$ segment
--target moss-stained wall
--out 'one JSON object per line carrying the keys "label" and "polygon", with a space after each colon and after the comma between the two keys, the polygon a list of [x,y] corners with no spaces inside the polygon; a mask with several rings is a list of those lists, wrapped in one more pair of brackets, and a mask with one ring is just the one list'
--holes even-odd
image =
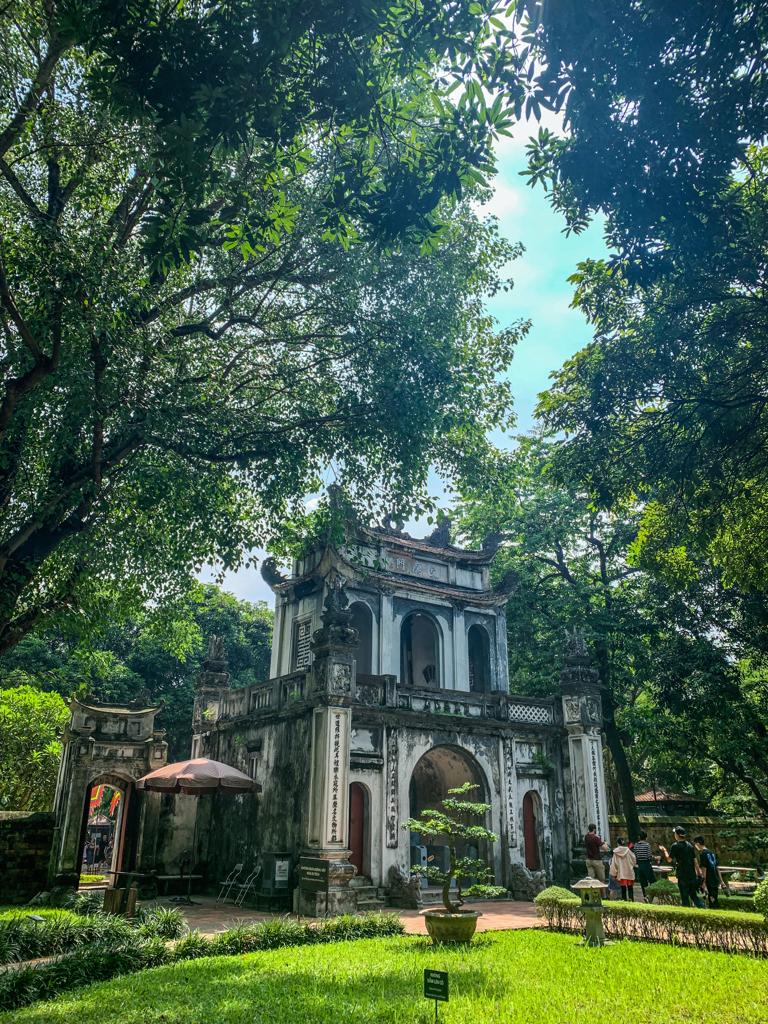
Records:
{"label": "moss-stained wall", "polygon": [[48,888],[48,874],[54,830],[54,819],[52,814],[43,812],[0,811],[0,903],[23,904],[37,893]]}
{"label": "moss-stained wall", "polygon": [[216,868],[214,873],[223,878],[236,863],[243,861],[247,867],[253,866],[263,851],[296,852],[305,845],[310,768],[311,717],[311,712],[301,716],[274,721],[267,726],[234,727],[217,733],[212,744],[216,749],[210,756],[249,772],[249,761],[255,760],[255,778],[262,788],[261,794],[228,795],[220,792],[213,797],[209,826],[198,825],[199,830],[207,832],[207,862]]}

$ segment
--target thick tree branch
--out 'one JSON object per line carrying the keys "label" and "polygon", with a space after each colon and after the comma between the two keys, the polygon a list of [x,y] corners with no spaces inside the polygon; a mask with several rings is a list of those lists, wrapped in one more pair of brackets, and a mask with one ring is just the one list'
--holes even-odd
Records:
{"label": "thick tree branch", "polygon": [[60,39],[54,39],[38,68],[35,77],[18,110],[6,127],[0,134],[0,158],[4,155],[19,137],[38,104],[43,92],[50,82],[58,61],[68,46]]}

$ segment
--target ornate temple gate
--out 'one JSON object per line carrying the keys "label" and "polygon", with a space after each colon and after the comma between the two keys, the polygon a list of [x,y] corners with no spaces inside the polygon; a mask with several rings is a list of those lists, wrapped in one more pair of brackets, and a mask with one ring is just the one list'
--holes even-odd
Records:
{"label": "ornate temple gate", "polygon": [[162,732],[155,731],[154,724],[159,707],[136,705],[116,707],[73,699],[71,705],[71,719],[64,736],[54,807],[55,825],[51,862],[51,874],[55,884],[78,885],[87,822],[89,793],[94,785],[103,783],[123,792],[123,804],[116,843],[115,865],[118,870],[140,870],[144,862],[153,859],[159,819],[160,803],[158,795],[136,791],[135,781],[143,775],[167,763],[167,746]]}

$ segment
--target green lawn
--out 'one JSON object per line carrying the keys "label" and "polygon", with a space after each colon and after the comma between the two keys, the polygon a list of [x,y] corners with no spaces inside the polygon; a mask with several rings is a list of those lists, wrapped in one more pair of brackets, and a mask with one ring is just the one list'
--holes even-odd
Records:
{"label": "green lawn", "polygon": [[185,962],[91,986],[54,1001],[0,1016],[0,1024],[183,1024],[380,1024],[405,1021],[426,1024],[434,1019],[434,1006],[421,996],[424,967],[449,970],[452,999],[440,1009],[444,1024],[592,1024],[596,1021],[661,1021],[668,1024],[763,1024],[768,1020],[768,963],[748,958],[635,943],[618,943],[600,950],[579,948],[573,936],[527,931],[482,935],[470,949],[437,950],[418,938],[378,939]]}

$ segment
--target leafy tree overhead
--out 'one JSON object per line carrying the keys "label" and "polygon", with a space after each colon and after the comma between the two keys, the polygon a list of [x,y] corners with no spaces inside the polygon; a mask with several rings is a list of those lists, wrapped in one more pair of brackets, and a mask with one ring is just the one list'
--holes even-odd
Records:
{"label": "leafy tree overhead", "polygon": [[[152,616],[138,616],[110,624],[100,636],[92,637],[86,645],[80,645],[66,632],[53,626],[36,629],[0,659],[0,687],[34,686],[42,691],[57,693],[67,699],[73,694],[122,703],[141,697],[163,705],[156,724],[166,732],[171,760],[188,755],[195,685],[210,636],[221,635],[229,664],[231,685],[237,687],[268,678],[273,616],[266,604],[241,601],[211,584],[200,586],[178,610],[175,619],[160,634]],[[168,633],[177,634],[182,655],[168,649]]]}
{"label": "leafy tree overhead", "polygon": [[51,810],[61,750],[60,736],[70,716],[67,707],[61,696],[55,693],[43,693],[28,684],[0,690],[0,808],[7,810],[21,810],[40,811]]}
{"label": "leafy tree overhead", "polygon": [[766,603],[724,586],[718,573],[705,563],[689,564],[687,578],[671,581],[638,565],[634,554],[643,508],[629,503],[608,512],[597,510],[585,488],[565,488],[552,473],[552,442],[528,436],[512,454],[503,454],[488,468],[486,485],[464,489],[459,507],[461,530],[477,541],[492,531],[503,537],[494,572],[515,572],[518,582],[507,607],[510,684],[513,691],[537,695],[557,694],[564,653],[564,631],[576,624],[583,630],[600,678],[610,769],[631,834],[638,826],[633,794],[654,785],[691,791],[717,801],[727,794],[748,796],[748,806],[765,809],[765,741],[768,718],[764,680]]}
{"label": "leafy tree overhead", "polygon": [[[496,335],[478,300],[494,288],[510,250],[465,205],[492,167],[490,143],[510,122],[501,99],[487,105],[477,82],[514,84],[515,68],[494,3],[360,4],[158,4],[141,0],[138,4],[7,4],[0,14],[0,287],[3,389],[0,399],[0,650],[11,648],[36,623],[55,613],[78,614],[80,628],[117,594],[130,609],[152,600],[160,607],[185,589],[194,567],[214,556],[233,566],[257,540],[264,546],[292,504],[314,488],[328,465],[365,502],[385,487],[396,504],[420,489],[430,460],[447,468],[505,412],[508,396],[494,375],[508,360],[512,335]],[[464,90],[456,103],[444,101],[448,87]]]}
{"label": "leafy tree overhead", "polygon": [[689,553],[721,566],[726,578],[744,588],[766,586],[766,374],[768,343],[765,279],[768,169],[765,142],[768,125],[768,12],[750,0],[719,0],[690,4],[599,2],[586,9],[568,0],[538,6],[526,1],[518,7],[532,63],[531,102],[563,112],[567,132],[561,139],[544,129],[529,146],[529,182],[546,186],[568,229],[580,230],[596,212],[604,216],[606,238],[614,253],[610,261],[587,261],[578,269],[574,302],[595,326],[595,340],[561,369],[540,407],[548,430],[564,434],[557,461],[561,474],[586,485],[604,508],[638,493],[647,507],[641,538],[647,564],[672,568]]}
{"label": "leafy tree overhead", "polygon": [[604,505],[638,491],[649,501],[641,540],[649,563],[678,569],[687,549],[697,550],[722,566],[727,577],[743,586],[764,589],[768,583],[765,506],[768,499],[768,420],[766,416],[768,331],[765,260],[768,249],[768,152],[754,153],[755,176],[747,182],[733,184],[741,214],[733,223],[728,247],[711,254],[706,264],[682,265],[646,285],[632,285],[622,271],[597,260],[581,265],[575,300],[595,324],[595,340],[556,373],[554,386],[542,397],[540,410],[549,427],[566,432],[560,458],[563,471],[585,482]]}
{"label": "leafy tree overhead", "polygon": [[607,742],[618,780],[622,806],[631,833],[638,829],[632,774],[622,733],[621,709],[632,702],[654,629],[647,613],[638,571],[626,562],[627,549],[637,531],[637,516],[631,510],[621,515],[596,512],[584,491],[569,491],[558,485],[548,472],[549,445],[534,437],[521,438],[518,447],[512,454],[500,454],[489,471],[494,485],[463,489],[459,508],[461,529],[475,542],[493,531],[505,539],[496,564],[496,572],[515,572],[519,580],[508,606],[510,685],[514,691],[545,695],[556,693],[564,655],[566,630],[575,626],[583,629],[599,674]]}
{"label": "leafy tree overhead", "polygon": [[707,0],[673,5],[662,0],[597,0],[586,6],[571,0],[541,3],[523,0],[517,5],[518,47],[530,64],[528,110],[536,114],[541,108],[562,111],[567,134],[562,138],[543,128],[530,147],[529,181],[547,185],[554,207],[564,214],[570,229],[581,230],[593,212],[606,214],[608,243],[634,273],[649,275],[666,269],[670,257],[704,262],[710,253],[726,246],[732,214],[729,189],[734,169],[751,174],[750,145],[762,143],[768,131],[768,80],[765,73],[768,14],[763,5],[749,0]]}

